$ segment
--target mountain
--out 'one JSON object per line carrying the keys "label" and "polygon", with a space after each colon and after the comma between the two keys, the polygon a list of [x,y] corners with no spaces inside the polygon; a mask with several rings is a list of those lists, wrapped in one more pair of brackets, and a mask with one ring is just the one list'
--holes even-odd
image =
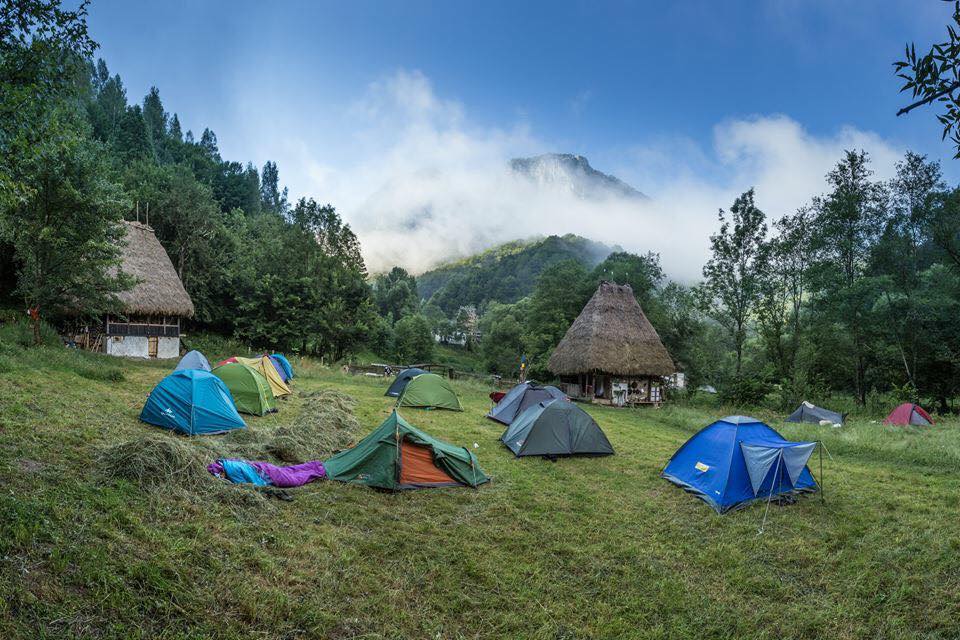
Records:
{"label": "mountain", "polygon": [[481,306],[490,301],[513,303],[531,293],[541,272],[548,267],[564,260],[576,259],[589,268],[594,267],[610,254],[621,249],[571,234],[561,236],[552,236],[534,240],[509,242],[468,258],[442,265],[417,277],[418,292],[422,298],[436,304],[448,314],[453,314],[463,305]]}
{"label": "mountain", "polygon": [[612,197],[644,200],[648,197],[616,177],[593,169],[586,157],[580,155],[551,153],[527,158],[516,158],[510,161],[511,169],[516,173],[524,176],[541,185],[559,187],[585,199],[603,199]]}

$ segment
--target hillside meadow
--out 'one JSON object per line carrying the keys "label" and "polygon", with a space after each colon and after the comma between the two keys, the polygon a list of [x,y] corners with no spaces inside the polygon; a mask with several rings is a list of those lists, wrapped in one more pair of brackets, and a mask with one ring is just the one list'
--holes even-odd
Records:
{"label": "hillside meadow", "polygon": [[405,410],[407,420],[439,437],[474,449],[493,482],[479,489],[443,489],[394,494],[324,481],[288,492],[292,502],[246,487],[227,486],[193,468],[172,469],[164,481],[144,484],[119,477],[104,462],[118,444],[159,440],[206,462],[221,452],[259,451],[260,438],[311,419],[311,393],[330,389],[356,399],[354,440],[379,424],[391,410],[384,379],[351,377],[308,360],[295,360],[295,393],[275,415],[248,419],[248,432],[188,440],[137,421],[144,398],[174,363],[125,361],[57,348],[23,348],[13,340],[1,340],[0,359],[0,637],[11,638],[533,638],[550,640],[601,638],[954,638],[960,635],[960,534],[960,438],[957,421],[942,421],[931,429],[887,427],[862,419],[840,429],[784,425],[773,415],[760,415],[789,438],[823,439],[832,457],[825,456],[825,500],[809,496],[790,506],[771,506],[764,533],[758,533],[764,509],[758,505],[722,517],[657,476],[673,451],[701,426],[732,410],[669,406],[659,410],[614,410],[588,406],[618,452],[603,459],[516,460],[496,441],[502,429],[486,419],[488,387],[456,382],[465,413]]}

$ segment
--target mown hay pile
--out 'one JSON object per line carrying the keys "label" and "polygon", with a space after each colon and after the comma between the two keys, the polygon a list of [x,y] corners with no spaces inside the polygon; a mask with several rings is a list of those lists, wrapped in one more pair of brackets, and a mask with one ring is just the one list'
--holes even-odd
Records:
{"label": "mown hay pile", "polygon": [[267,452],[285,462],[299,462],[312,459],[322,459],[352,444],[359,429],[359,424],[352,412],[357,403],[352,397],[334,390],[326,389],[303,395],[304,402],[301,412],[292,424],[278,427],[267,444]]}
{"label": "mown hay pile", "polygon": [[168,490],[172,488],[194,490],[207,484],[210,477],[205,467],[209,460],[204,459],[203,450],[180,438],[157,434],[152,434],[101,450],[97,465],[110,477],[130,481],[143,489],[164,488]]}

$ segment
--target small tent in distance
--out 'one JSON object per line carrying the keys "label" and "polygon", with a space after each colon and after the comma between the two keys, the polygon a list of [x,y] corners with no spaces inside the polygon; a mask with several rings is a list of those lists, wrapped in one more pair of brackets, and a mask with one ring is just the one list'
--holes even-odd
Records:
{"label": "small tent in distance", "polygon": [[771,427],[754,418],[742,416],[730,416],[712,423],[693,436],[675,453],[662,472],[661,476],[700,498],[721,514],[747,505],[757,500],[819,490],[806,464],[816,446],[817,442],[793,442],[786,440]]}
{"label": "small tent in distance", "polygon": [[440,441],[411,425],[394,410],[380,426],[352,448],[341,452],[323,463],[329,479],[389,490],[402,490],[452,486],[476,487],[489,481],[489,477],[480,469],[476,456],[465,447],[459,447]]}
{"label": "small tent in distance", "polygon": [[449,382],[437,374],[426,373],[416,376],[408,383],[399,399],[398,405],[404,407],[435,409],[443,409],[455,411],[463,411],[460,401]]}
{"label": "small tent in distance", "polygon": [[427,371],[416,367],[413,367],[403,370],[398,373],[395,379],[386,392],[384,396],[395,397],[400,397],[409,382],[416,376],[428,373]]}
{"label": "small tent in distance", "polygon": [[177,371],[164,378],[151,392],[140,414],[141,421],[188,435],[214,434],[245,427],[245,423],[237,411],[230,392],[221,380],[211,373],[194,369]]}
{"label": "small tent in distance", "polygon": [[236,362],[215,367],[212,373],[224,382],[232,396],[239,412],[260,416],[276,411],[276,401],[270,389],[268,381],[256,370],[246,365]]}
{"label": "small tent in distance", "polygon": [[935,423],[930,415],[918,405],[911,403],[903,403],[894,409],[883,421],[883,425],[896,425],[905,426],[909,425],[920,426],[929,426]]}
{"label": "small tent in distance", "polygon": [[819,424],[824,421],[834,424],[843,424],[845,416],[842,414],[822,408],[805,401],[791,414],[786,418],[785,422],[800,423],[804,422],[809,423]]}
{"label": "small tent in distance", "polygon": [[539,456],[552,457],[582,455],[589,456],[611,455],[615,451],[603,431],[590,415],[570,401],[563,399],[551,399],[530,407],[517,417],[501,436],[501,442],[517,456]]}
{"label": "small tent in distance", "polygon": [[201,352],[194,350],[192,350],[183,356],[175,368],[175,371],[189,369],[193,369],[211,372],[211,367],[206,357]]}
{"label": "small tent in distance", "polygon": [[567,398],[560,390],[552,386],[542,386],[532,381],[518,384],[507,393],[487,415],[487,417],[508,426],[522,413],[529,407],[542,402],[546,402]]}

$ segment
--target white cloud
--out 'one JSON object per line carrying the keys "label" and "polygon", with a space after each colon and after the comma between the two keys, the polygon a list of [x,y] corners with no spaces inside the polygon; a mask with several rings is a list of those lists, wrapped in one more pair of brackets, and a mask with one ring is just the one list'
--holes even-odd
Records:
{"label": "white cloud", "polygon": [[351,160],[338,166],[324,164],[305,143],[293,148],[294,161],[281,166],[295,193],[316,193],[333,202],[358,233],[370,270],[377,271],[398,264],[419,273],[446,258],[467,255],[500,242],[539,235],[573,233],[640,252],[658,251],[669,275],[687,281],[698,277],[707,253],[708,237],[715,230],[717,208],[727,208],[738,194],[754,185],[759,205],[773,218],[790,212],[825,190],[823,178],[847,148],[862,148],[871,153],[877,177],[889,177],[901,152],[876,135],[847,127],[828,135],[814,135],[784,114],[728,121],[716,125],[712,143],[705,146],[689,139],[665,140],[633,149],[615,171],[652,197],[648,202],[617,200],[589,203],[561,190],[540,188],[508,172],[508,159],[550,151],[578,152],[574,149],[553,149],[522,124],[511,128],[484,127],[471,123],[463,104],[438,97],[428,79],[420,73],[402,71],[369,86],[366,96],[347,110],[343,125]]}

